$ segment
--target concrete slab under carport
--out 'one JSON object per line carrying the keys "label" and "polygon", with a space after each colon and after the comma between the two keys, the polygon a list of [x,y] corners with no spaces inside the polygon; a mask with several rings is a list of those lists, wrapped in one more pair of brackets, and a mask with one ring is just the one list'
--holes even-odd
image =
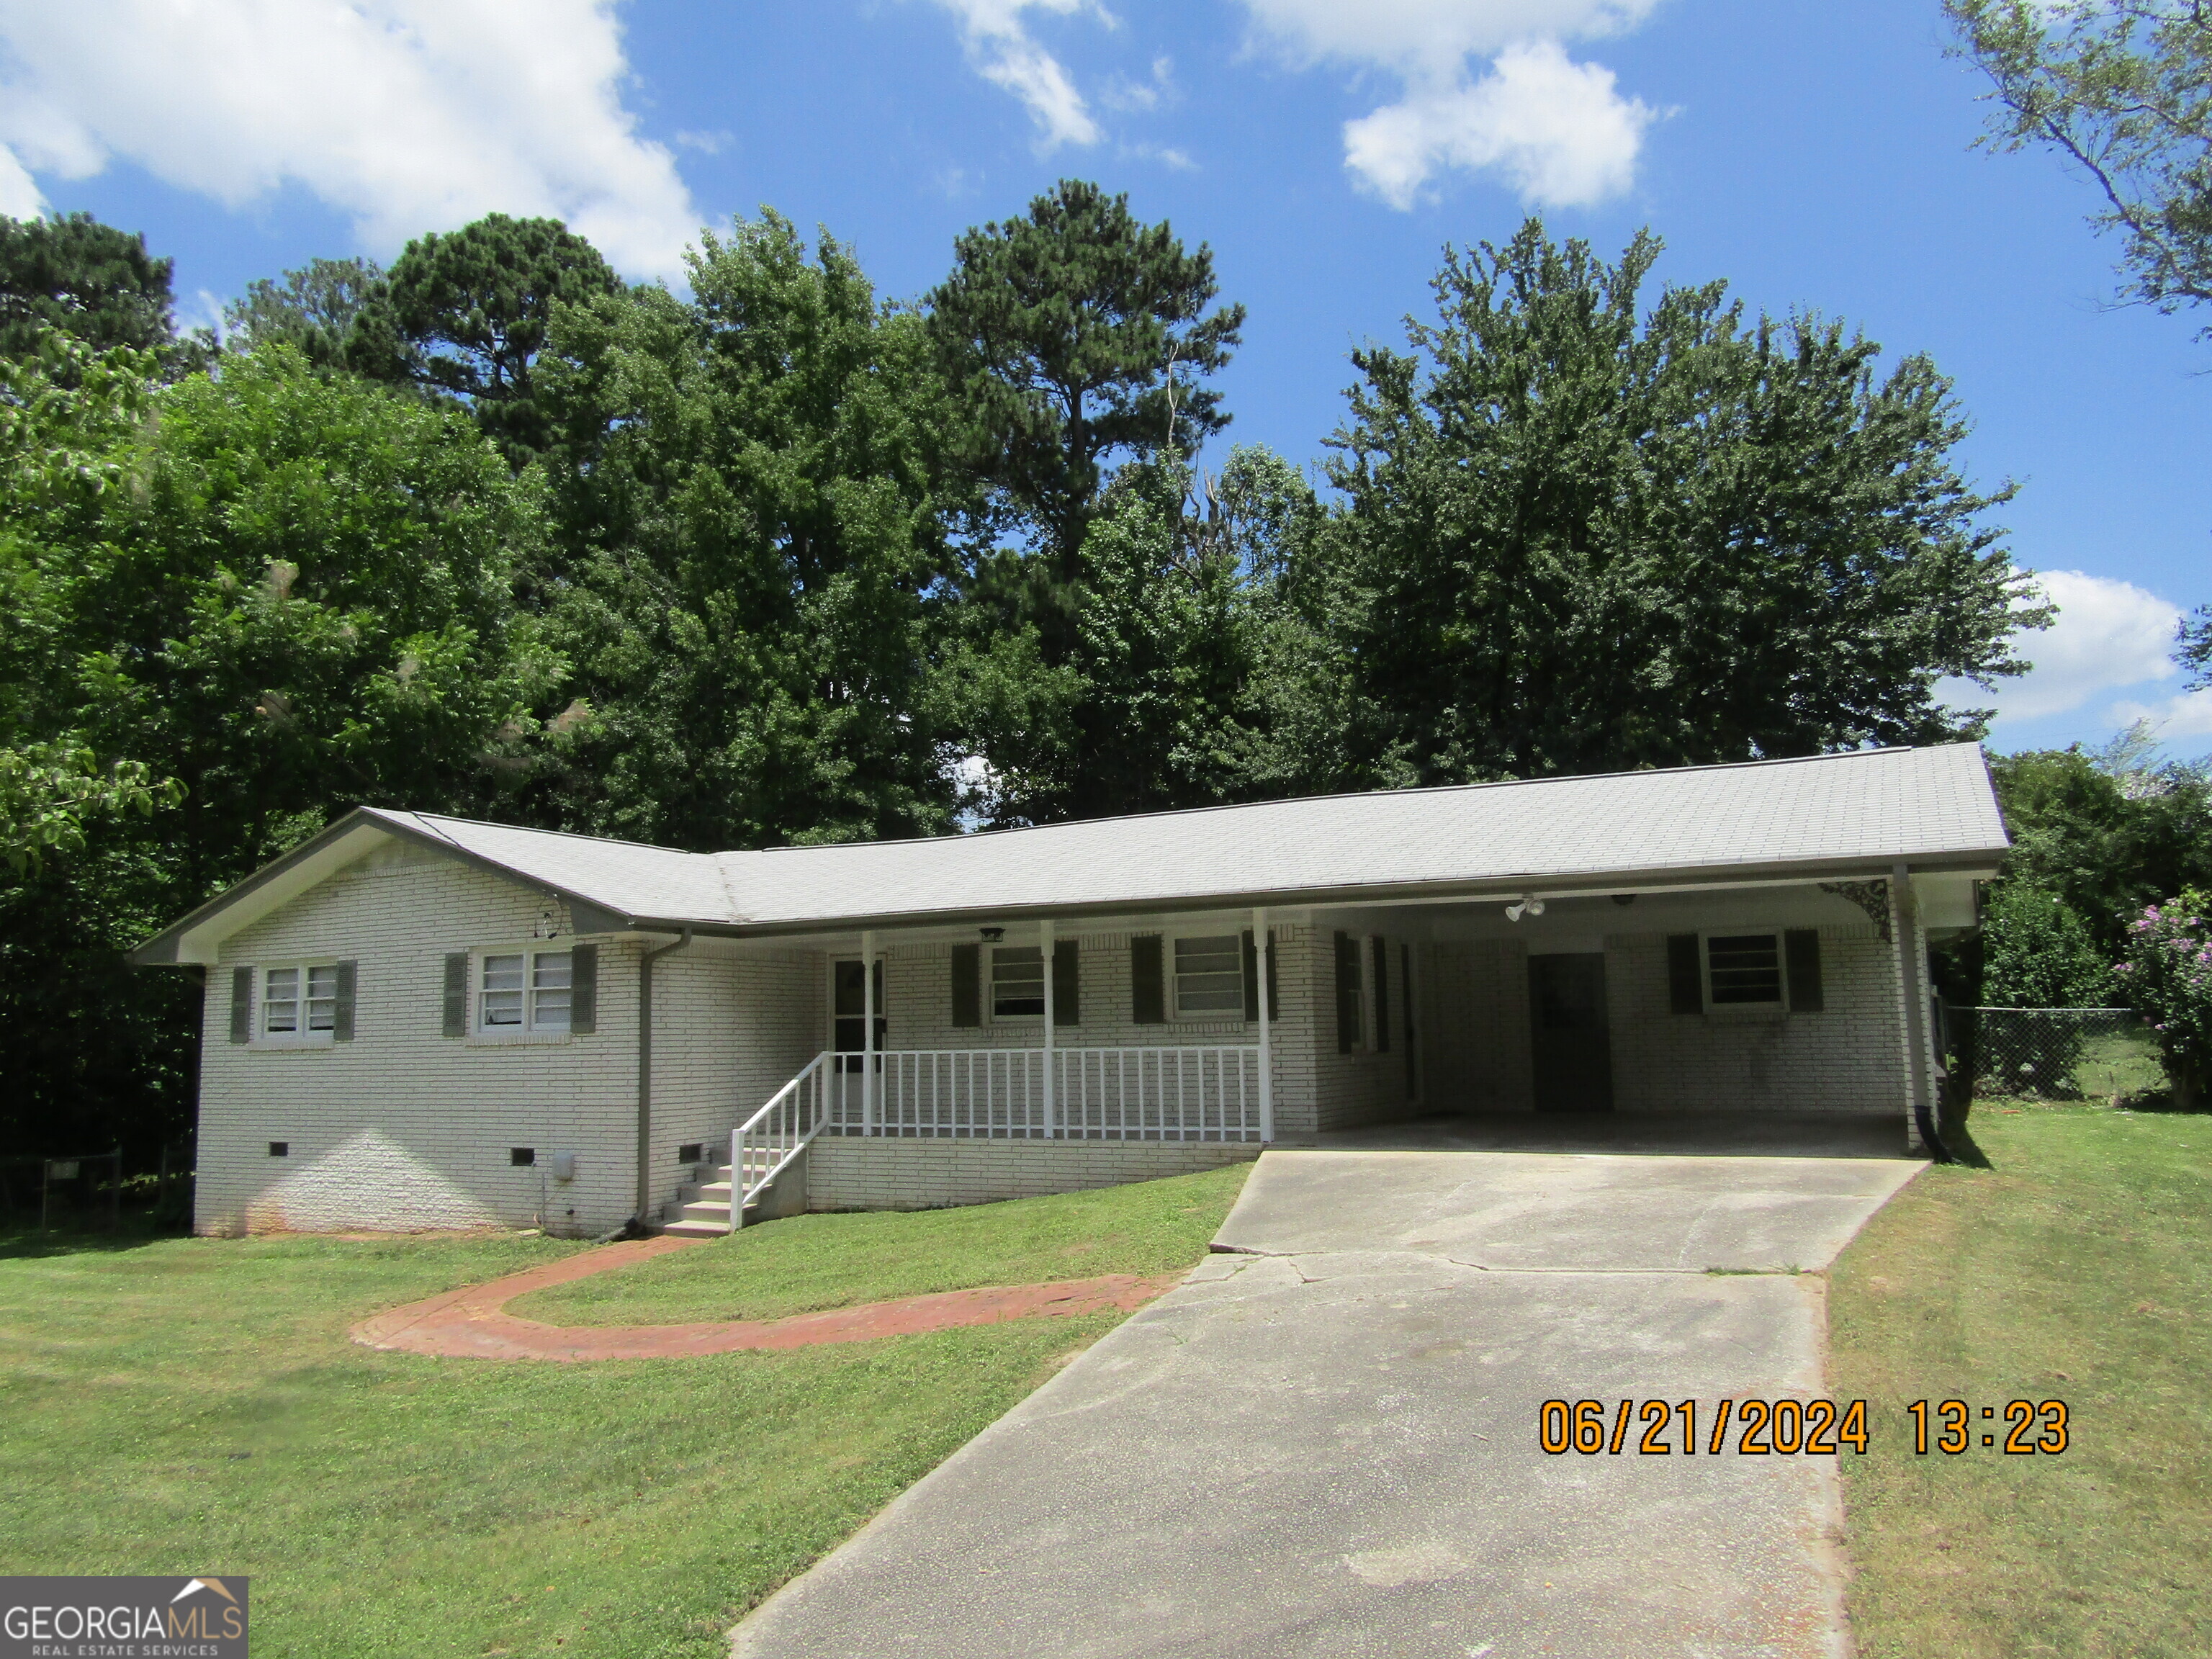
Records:
{"label": "concrete slab under carport", "polygon": [[[1705,1432],[1713,1400],[1823,1395],[1823,1279],[1759,1270],[1778,1252],[1816,1267],[1919,1165],[1902,1159],[1753,1158],[1702,1160],[1636,1155],[1323,1151],[1264,1155],[1213,1256],[1184,1285],[1120,1327],[739,1626],[735,1651],[747,1659],[885,1652],[968,1659],[1232,1654],[1506,1659],[1534,1655],[1765,1659],[1844,1654],[1838,1484],[1831,1460],[1705,1455],[1638,1455],[1638,1424],[1620,1455],[1547,1456],[1536,1443],[1543,1400],[1699,1400]],[[1757,1225],[1714,1226],[1715,1202],[1731,1189],[1769,1218]],[[1530,1180],[1544,1197],[1501,1228],[1485,1216],[1526,1198]],[[1558,1167],[1547,1177],[1500,1172],[1544,1158]],[[1641,1172],[1662,1201],[1626,1204]],[[1510,1249],[1519,1259],[1497,1267],[1474,1258]]]}

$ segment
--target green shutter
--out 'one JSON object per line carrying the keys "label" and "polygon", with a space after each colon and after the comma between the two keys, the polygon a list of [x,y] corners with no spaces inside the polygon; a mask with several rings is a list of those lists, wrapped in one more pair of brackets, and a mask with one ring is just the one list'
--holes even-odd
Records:
{"label": "green shutter", "polygon": [[1138,1024],[1158,1024],[1165,1023],[1162,935],[1138,935],[1131,939],[1132,1022]]}
{"label": "green shutter", "polygon": [[977,1028],[981,1024],[980,988],[981,949],[975,943],[952,945],[951,954],[951,1024],[956,1028]]}
{"label": "green shutter", "polygon": [[570,1030],[572,1035],[593,1035],[596,1031],[599,945],[583,943],[572,948]]}
{"label": "green shutter", "polygon": [[337,1042],[354,1041],[357,976],[357,963],[352,959],[337,963],[337,981],[333,1024],[333,1039]]}
{"label": "green shutter", "polygon": [[1054,941],[1052,966],[1054,1025],[1077,1026],[1080,1024],[1080,994],[1078,940],[1062,939]]}
{"label": "green shutter", "polygon": [[1790,929],[1785,933],[1785,957],[1790,1007],[1793,1012],[1818,1012],[1825,1010],[1819,934],[1817,929]]}
{"label": "green shutter", "polygon": [[1256,947],[1253,930],[1244,929],[1242,934],[1243,997],[1244,1000],[1243,1017],[1247,1023],[1256,1023],[1259,1018],[1259,981]]}
{"label": "green shutter", "polygon": [[466,951],[447,953],[444,958],[444,975],[442,1034],[446,1038],[457,1039],[465,1036],[467,1018],[470,957]]}
{"label": "green shutter", "polygon": [[1388,1052],[1390,1048],[1389,982],[1387,940],[1378,938],[1373,941],[1374,982],[1374,1001],[1373,1021],[1376,1052]]}
{"label": "green shutter", "polygon": [[249,1042],[252,1034],[255,969],[249,966],[234,968],[228,1042],[241,1044]]}
{"label": "green shutter", "polygon": [[1670,1012],[1678,1015],[1703,1013],[1704,1003],[1698,936],[1693,933],[1670,935],[1667,940]]}
{"label": "green shutter", "polygon": [[1360,1025],[1358,1003],[1359,977],[1358,949],[1357,940],[1340,931],[1334,935],[1336,1004],[1337,1050],[1340,1054],[1352,1053],[1358,1044]]}

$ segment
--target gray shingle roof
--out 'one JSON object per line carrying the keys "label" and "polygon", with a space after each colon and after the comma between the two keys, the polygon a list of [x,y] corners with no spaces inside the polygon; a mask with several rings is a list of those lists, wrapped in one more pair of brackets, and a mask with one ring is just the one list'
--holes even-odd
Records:
{"label": "gray shingle roof", "polygon": [[636,921],[775,930],[957,915],[1200,908],[1211,902],[1340,902],[1436,890],[1557,887],[1673,876],[1711,879],[1869,872],[1900,860],[1921,867],[1989,868],[2009,845],[1979,746],[1963,744],[1754,763],[1305,799],[915,841],[696,854],[423,814],[374,811],[363,815]]}

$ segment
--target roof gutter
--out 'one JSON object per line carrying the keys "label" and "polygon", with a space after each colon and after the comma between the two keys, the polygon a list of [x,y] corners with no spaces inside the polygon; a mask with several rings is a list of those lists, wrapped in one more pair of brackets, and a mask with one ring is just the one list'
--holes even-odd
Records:
{"label": "roof gutter", "polygon": [[643,953],[640,959],[639,1034],[636,1098],[636,1188],[635,1221],[645,1225],[651,1200],[652,1049],[653,1036],[654,964],[662,957],[686,949],[693,943],[694,929],[687,925],[676,942]]}

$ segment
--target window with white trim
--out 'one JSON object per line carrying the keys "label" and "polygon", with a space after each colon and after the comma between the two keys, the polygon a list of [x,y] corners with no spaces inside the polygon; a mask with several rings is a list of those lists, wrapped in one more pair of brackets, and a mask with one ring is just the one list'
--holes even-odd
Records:
{"label": "window with white trim", "polygon": [[487,952],[479,959],[477,1028],[481,1033],[492,1036],[563,1035],[570,1030],[573,960],[570,950]]}
{"label": "window with white trim", "polygon": [[337,963],[294,964],[263,969],[262,995],[256,1034],[261,1041],[277,1042],[311,1042],[332,1041],[337,1024],[339,969]]}
{"label": "window with white trim", "polygon": [[1782,1007],[1786,1000],[1782,936],[1774,933],[1705,935],[1707,1002],[1710,1007]]}
{"label": "window with white trim", "polygon": [[1045,996],[1043,955],[1042,946],[994,946],[991,963],[991,1006],[993,1019],[1042,1018]]}
{"label": "window with white trim", "polygon": [[1243,935],[1235,933],[1174,939],[1172,1007],[1176,1018],[1215,1020],[1242,1020],[1246,1006]]}

